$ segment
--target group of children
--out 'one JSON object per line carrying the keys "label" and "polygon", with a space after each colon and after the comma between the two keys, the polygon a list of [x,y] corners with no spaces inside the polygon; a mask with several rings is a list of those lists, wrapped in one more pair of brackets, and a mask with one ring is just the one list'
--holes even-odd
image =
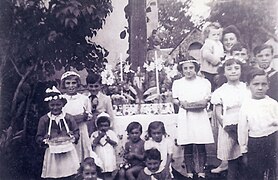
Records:
{"label": "group of children", "polygon": [[200,62],[202,74],[215,86],[212,90],[211,102],[213,106],[215,117],[218,122],[218,137],[217,156],[222,162],[218,168],[212,170],[212,173],[218,173],[224,170],[228,169],[228,180],[243,179],[262,180],[265,176],[269,179],[278,179],[277,155],[278,107],[277,101],[278,99],[278,72],[271,67],[272,60],[274,56],[273,47],[265,44],[256,46],[253,51],[255,61],[249,61],[248,48],[243,44],[239,42],[239,34],[234,27],[228,27],[225,32],[218,23],[211,23],[205,29],[204,34],[206,38],[205,42],[201,50],[201,55]]}
{"label": "group of children", "polygon": [[[178,64],[178,69],[183,77],[174,81],[172,88],[174,104],[179,107],[177,125],[177,144],[184,148],[184,163],[186,167],[188,179],[193,179],[196,172],[198,179],[206,179],[204,169],[206,162],[206,151],[205,144],[215,143],[207,110],[211,102],[219,127],[217,156],[223,163],[227,162],[228,167],[219,167],[212,172],[219,172],[228,168],[228,180],[247,179],[262,180],[266,174],[270,179],[277,179],[277,156],[278,106],[277,102],[278,96],[278,73],[270,66],[273,55],[273,48],[269,45],[259,45],[254,50],[255,64],[250,64],[247,47],[240,43],[226,43],[226,47],[221,44],[222,29],[218,23],[211,23],[204,32],[206,39],[201,51],[201,61],[192,57],[182,59]],[[124,163],[117,167],[116,162],[116,147],[119,140],[117,135],[113,130],[113,123],[114,115],[110,97],[102,93],[101,77],[97,75],[90,75],[86,78],[89,95],[79,94],[80,75],[73,71],[69,71],[62,74],[60,87],[64,94],[55,87],[46,89],[46,96],[44,101],[48,103],[50,112],[40,118],[37,131],[36,140],[42,148],[46,148],[42,170],[42,178],[72,179],[112,179],[116,177],[121,180],[150,179],[173,179],[171,165],[174,142],[167,134],[163,122],[150,120],[145,141],[141,138],[143,131],[140,122],[131,122],[126,128],[128,139],[125,145]],[[233,41],[239,36],[233,35],[227,30],[226,41]],[[195,169],[194,161],[197,157],[200,169]],[[196,146],[197,154],[193,153],[194,146]]]}
{"label": "group of children", "polygon": [[118,179],[141,179],[146,177],[159,179],[166,177],[171,178],[170,171],[170,164],[173,151],[173,146],[167,136],[163,122],[151,122],[148,129],[148,140],[146,142],[141,139],[142,127],[139,122],[132,122],[127,126],[128,140],[125,146],[125,155],[124,153],[125,164],[118,168],[116,164],[116,154],[115,147],[118,143],[118,137],[112,129],[113,121],[112,106],[110,98],[100,92],[101,88],[101,81],[100,76],[93,76],[86,78],[90,92],[88,96],[78,93],[78,89],[80,85],[80,75],[73,71],[68,71],[61,76],[61,89],[65,91],[64,95],[54,86],[50,88],[46,89],[46,95],[44,101],[48,103],[49,113],[40,118],[37,131],[36,140],[41,147],[45,148],[45,153],[41,177],[48,179],[89,179],[93,180],[98,179],[115,179],[115,173],[119,168]]}

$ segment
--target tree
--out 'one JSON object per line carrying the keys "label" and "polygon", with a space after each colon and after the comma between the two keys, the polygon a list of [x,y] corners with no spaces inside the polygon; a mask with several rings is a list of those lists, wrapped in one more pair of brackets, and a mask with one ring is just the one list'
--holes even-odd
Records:
{"label": "tree", "polygon": [[223,27],[225,27],[231,24],[236,25],[239,29],[241,33],[243,42],[247,44],[251,50],[253,48],[254,44],[263,43],[271,36],[274,37],[275,27],[277,23],[277,19],[276,14],[278,2],[274,0],[262,0],[264,1],[258,0],[247,1],[235,0],[228,0],[224,1],[216,0],[211,3],[211,15],[209,19],[211,21],[219,21]]}
{"label": "tree", "polygon": [[[40,116],[31,110],[40,106],[34,97],[41,97],[43,94],[37,94],[40,88],[39,84],[44,81],[46,77],[53,74],[57,70],[75,68],[78,70],[87,69],[88,71],[99,72],[104,68],[104,63],[109,51],[91,41],[89,37],[97,35],[97,30],[101,29],[105,22],[105,18],[112,12],[112,7],[111,0],[40,0],[1,0],[0,21],[0,54],[1,62],[0,67],[1,119],[1,130],[6,129],[1,133],[0,144],[0,154],[1,158],[7,155],[8,151],[13,151],[9,146],[13,146],[15,142],[23,142],[28,136],[28,128],[35,130],[36,123],[32,122]],[[27,127],[31,124],[34,127]]]}
{"label": "tree", "polygon": [[159,22],[160,28],[159,26],[158,30],[162,36],[162,41],[161,48],[172,48],[179,44],[181,39],[191,30],[194,28],[194,24],[190,21],[191,17],[187,12],[191,4],[191,0],[187,0],[184,2],[176,0],[165,0],[163,1],[159,1],[158,7],[159,11]]}

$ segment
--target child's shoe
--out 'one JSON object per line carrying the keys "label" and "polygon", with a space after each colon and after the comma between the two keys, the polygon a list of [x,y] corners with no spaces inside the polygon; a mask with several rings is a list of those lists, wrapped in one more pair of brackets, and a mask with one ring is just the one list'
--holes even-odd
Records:
{"label": "child's shoe", "polygon": [[205,173],[198,173],[198,180],[202,180],[205,179]]}
{"label": "child's shoe", "polygon": [[188,180],[192,179],[193,180],[194,174],[192,173],[187,173],[187,179],[190,179]]}

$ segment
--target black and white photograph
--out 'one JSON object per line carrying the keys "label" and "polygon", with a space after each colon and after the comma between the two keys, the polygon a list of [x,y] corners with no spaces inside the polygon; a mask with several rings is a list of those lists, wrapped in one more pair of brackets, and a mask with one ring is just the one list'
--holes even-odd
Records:
{"label": "black and white photograph", "polygon": [[0,180],[278,180],[278,0],[0,0]]}

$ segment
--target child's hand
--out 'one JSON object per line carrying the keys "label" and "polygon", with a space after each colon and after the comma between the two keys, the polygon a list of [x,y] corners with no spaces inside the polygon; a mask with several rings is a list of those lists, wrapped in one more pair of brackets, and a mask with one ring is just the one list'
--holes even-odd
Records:
{"label": "child's hand", "polygon": [[72,143],[75,143],[76,139],[73,135],[70,140]]}
{"label": "child's hand", "polygon": [[48,144],[49,140],[47,137],[45,140],[44,138],[42,142],[45,144]]}
{"label": "child's hand", "polygon": [[101,138],[105,136],[107,134],[103,131],[99,131],[99,137]]}
{"label": "child's hand", "polygon": [[130,160],[135,158],[135,154],[130,152],[131,153],[126,154],[126,159]]}
{"label": "child's hand", "polygon": [[245,167],[247,167],[248,163],[247,153],[244,153],[242,157],[242,161]]}
{"label": "child's hand", "polygon": [[111,140],[109,136],[107,136],[106,139],[107,142],[109,143]]}

